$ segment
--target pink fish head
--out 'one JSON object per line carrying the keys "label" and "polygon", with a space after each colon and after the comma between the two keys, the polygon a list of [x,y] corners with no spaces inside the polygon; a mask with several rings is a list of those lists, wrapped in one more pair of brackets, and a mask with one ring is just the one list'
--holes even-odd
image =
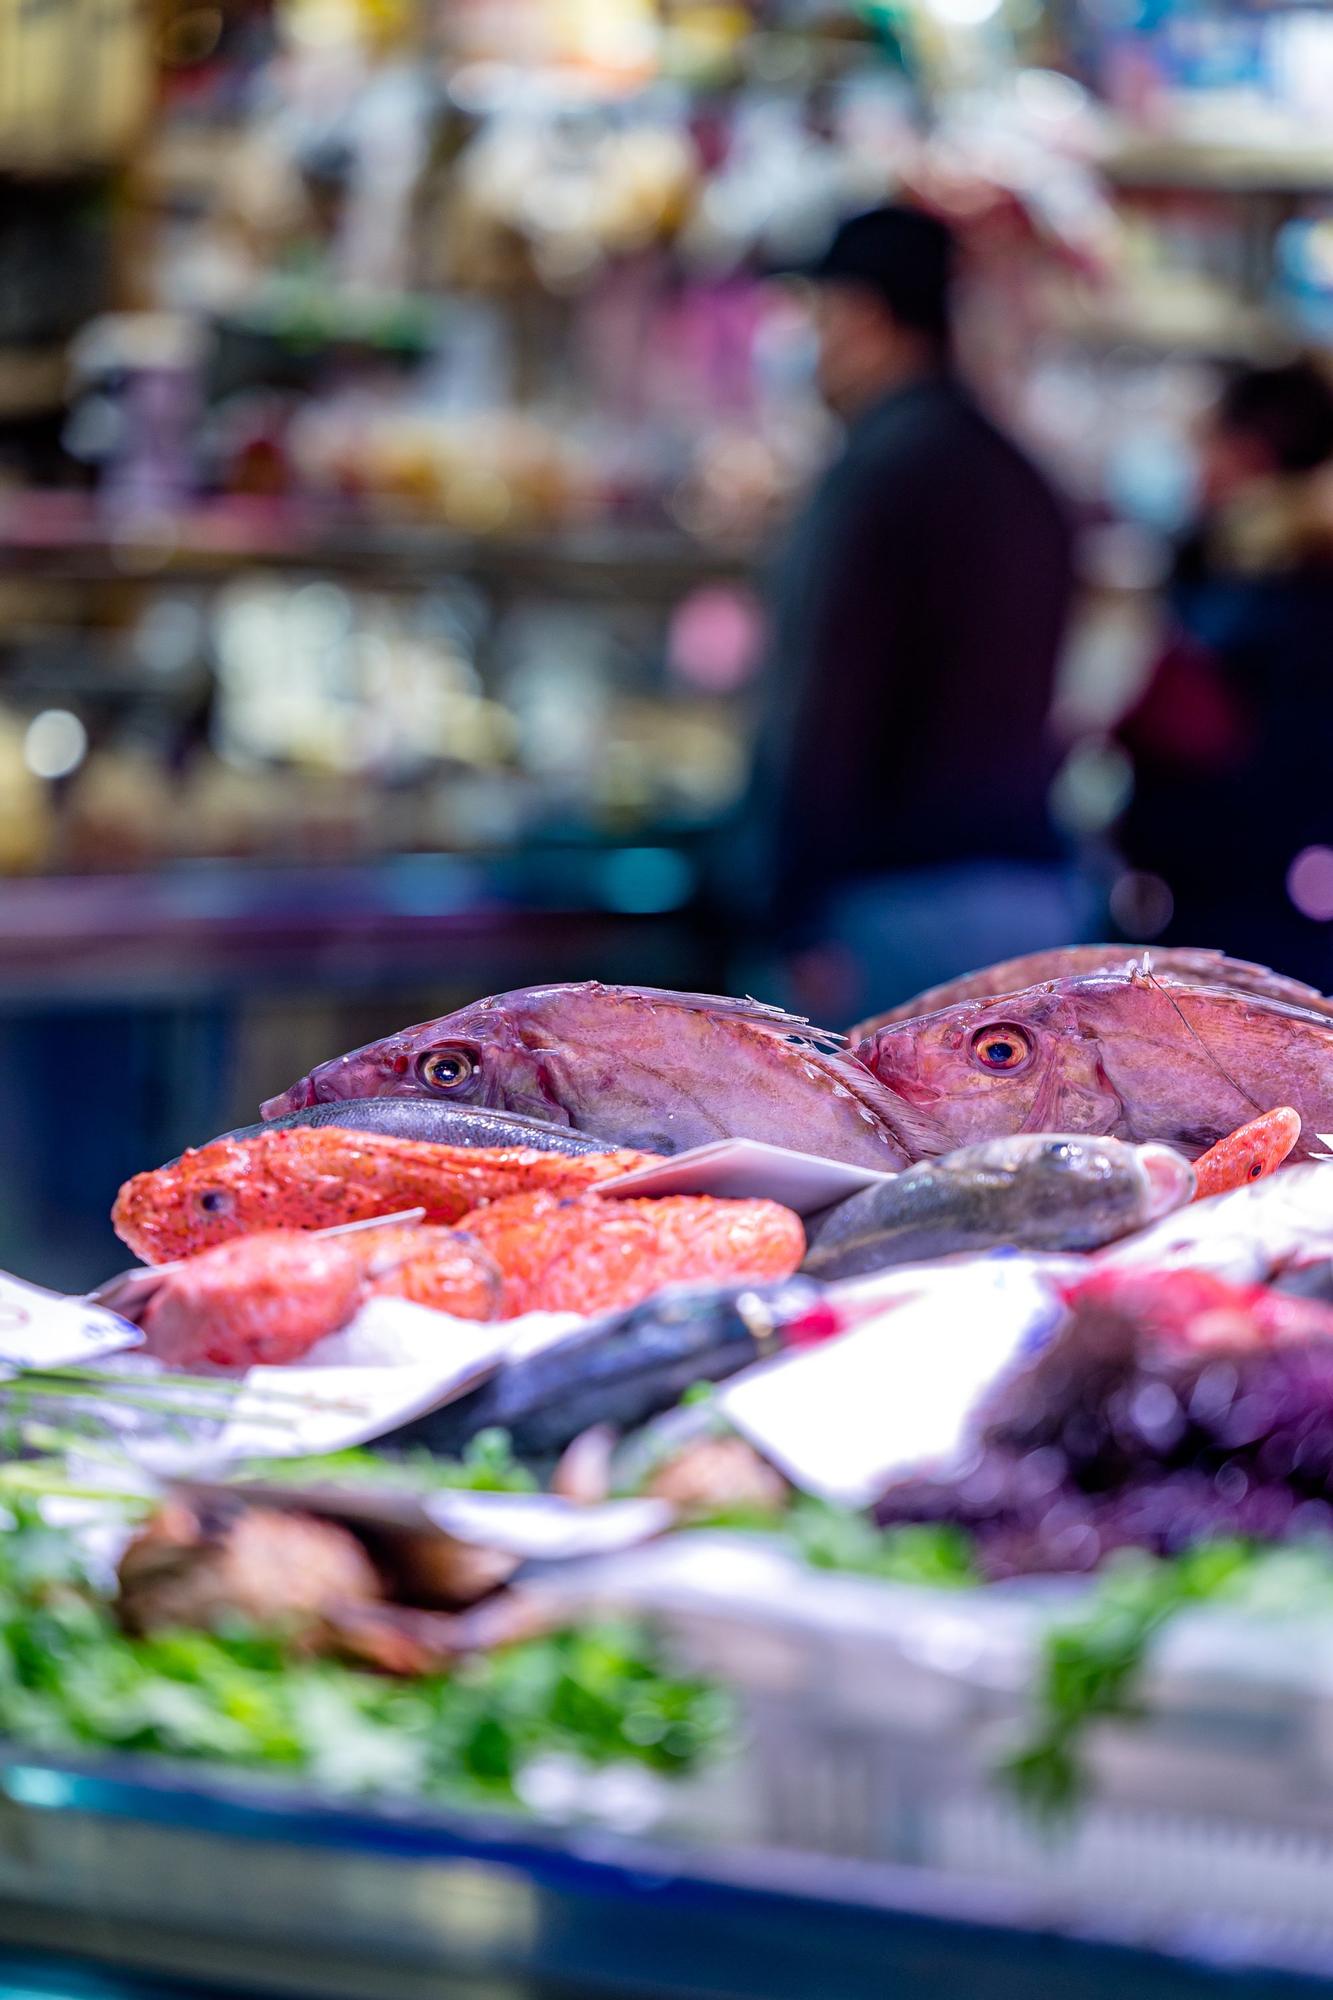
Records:
{"label": "pink fish head", "polygon": [[1122,1131],[1120,1100],[1103,1069],[1099,1042],[1060,985],[1045,985],[995,999],[964,1002],[929,1015],[887,1025],[860,1043],[856,1051],[880,1082],[946,1131],[951,1144],[960,1146],[1027,1130],[1131,1135]]}
{"label": "pink fish head", "polygon": [[553,989],[536,988],[482,999],[454,1013],[408,1027],[317,1066],[299,1082],[261,1107],[265,1120],[322,1103],[383,1096],[432,1097],[460,1104],[508,1109],[550,1123],[572,1123],[558,1093],[553,1067],[560,1051],[542,1027],[545,1000]]}
{"label": "pink fish head", "polygon": [[371,1096],[426,1096],[510,1111],[651,1152],[671,1153],[733,1135],[776,1143],[826,1157],[893,1171],[924,1151],[941,1151],[944,1134],[881,1086],[839,1037],[751,1000],[586,982],[523,989],[485,999],[439,1019],[402,1030],[322,1065],[262,1108],[269,1119],[319,1103]]}

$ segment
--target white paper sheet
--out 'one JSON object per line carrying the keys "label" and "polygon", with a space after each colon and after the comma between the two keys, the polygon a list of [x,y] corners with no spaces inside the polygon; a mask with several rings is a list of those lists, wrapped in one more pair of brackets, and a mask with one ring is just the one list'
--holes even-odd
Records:
{"label": "white paper sheet", "polygon": [[798,1487],[829,1500],[860,1507],[878,1496],[892,1478],[918,1467],[947,1465],[958,1451],[980,1398],[1021,1353],[1050,1335],[1064,1310],[1038,1260],[1003,1256],[947,1267],[903,1267],[902,1297],[845,1335],[747,1370],[719,1387],[714,1396],[722,1414]]}
{"label": "white paper sheet", "polygon": [[318,1342],[300,1362],[286,1367],[256,1367],[246,1372],[224,1426],[210,1438],[161,1437],[138,1448],[145,1463],[165,1473],[201,1472],[246,1458],[300,1456],[348,1448],[370,1441],[460,1397],[484,1382],[511,1353],[551,1343],[584,1323],[577,1315],[534,1314],[495,1323],[463,1320],[405,1300],[379,1296],[367,1302],[345,1329]]}
{"label": "white paper sheet", "polygon": [[687,1150],[665,1161],[598,1184],[598,1194],[631,1196],[701,1194],[733,1198],[766,1198],[782,1203],[801,1215],[810,1215],[870,1185],[895,1178],[891,1172],[879,1172],[805,1154],[775,1145],[746,1139],[727,1139]]}
{"label": "white paper sheet", "polygon": [[65,1297],[27,1283],[8,1274],[0,1272],[0,1379],[19,1369],[76,1366],[97,1358],[137,1347],[143,1342],[142,1332],[128,1321],[79,1297]]}

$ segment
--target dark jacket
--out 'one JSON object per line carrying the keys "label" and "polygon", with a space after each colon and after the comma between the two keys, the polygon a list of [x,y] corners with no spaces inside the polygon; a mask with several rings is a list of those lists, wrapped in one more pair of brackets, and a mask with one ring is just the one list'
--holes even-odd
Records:
{"label": "dark jacket", "polygon": [[1060,506],[1044,479],[951,378],[941,375],[892,393],[859,420],[796,525],[775,578],[776,623],[768,721],[756,763],[755,809],[768,826],[768,883],[779,918],[815,917],[821,897],[848,880],[989,855],[1017,860],[1052,858],[1059,852],[1046,809],[1055,760],[1047,729],[1057,659],[1071,595],[1071,536]]}
{"label": "dark jacket", "polygon": [[1292,860],[1304,847],[1333,843],[1333,546],[1304,532],[1298,481],[1193,535],[1180,552],[1168,598],[1175,636],[1141,699],[1119,728],[1135,763],[1135,792],[1121,828],[1122,845],[1131,864],[1165,877],[1183,913],[1199,897],[1224,903],[1286,906],[1286,876]]}

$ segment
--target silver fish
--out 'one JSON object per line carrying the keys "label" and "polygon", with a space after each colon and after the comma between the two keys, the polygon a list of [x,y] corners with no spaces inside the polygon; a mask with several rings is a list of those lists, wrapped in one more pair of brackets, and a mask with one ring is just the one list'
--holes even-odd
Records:
{"label": "silver fish", "polygon": [[522,1147],[574,1157],[606,1150],[603,1143],[570,1127],[546,1123],[494,1108],[446,1102],[436,1098],[382,1096],[312,1104],[268,1121],[240,1128],[223,1136],[242,1140],[290,1127],[331,1127],[436,1143],[483,1148]]}
{"label": "silver fish", "polygon": [[1062,1134],[1026,1134],[969,1146],[862,1190],[807,1224],[809,1251],[803,1269],[821,1280],[850,1278],[898,1264],[1002,1246],[1038,1251],[1088,1251],[1150,1224],[1191,1199],[1195,1184],[1194,1170],[1182,1156],[1161,1145],[1134,1146],[1112,1138]]}

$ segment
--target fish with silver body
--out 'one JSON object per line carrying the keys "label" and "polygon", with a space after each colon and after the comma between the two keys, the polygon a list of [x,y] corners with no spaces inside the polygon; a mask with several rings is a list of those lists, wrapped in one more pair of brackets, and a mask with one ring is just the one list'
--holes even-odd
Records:
{"label": "fish with silver body", "polygon": [[782,1347],[787,1330],[823,1307],[822,1289],[811,1281],[798,1277],[763,1285],[668,1289],[627,1310],[599,1317],[552,1344],[513,1359],[473,1393],[424,1418],[396,1440],[420,1442],[446,1457],[460,1452],[479,1431],[503,1428],[520,1458],[555,1456],[585,1431],[602,1424],[626,1432],[673,1406],[695,1382],[721,1380]]}
{"label": "fish with silver body", "polygon": [[1191,1200],[1195,1171],[1181,1155],[1161,1145],[1133,1146],[1112,1138],[1077,1134],[1021,1134],[968,1147],[857,1192],[806,1225],[809,1249],[803,1270],[823,1280],[845,1279],[903,1263],[1002,1246],[1039,1251],[1088,1251],[1140,1229]]}
{"label": "fish with silver body", "polygon": [[529,1150],[559,1153],[574,1157],[605,1150],[603,1142],[563,1125],[551,1123],[488,1107],[452,1103],[438,1098],[382,1096],[314,1103],[262,1123],[247,1126],[221,1136],[232,1139],[248,1139],[273,1130],[326,1126],[432,1143],[483,1148],[520,1147]]}

